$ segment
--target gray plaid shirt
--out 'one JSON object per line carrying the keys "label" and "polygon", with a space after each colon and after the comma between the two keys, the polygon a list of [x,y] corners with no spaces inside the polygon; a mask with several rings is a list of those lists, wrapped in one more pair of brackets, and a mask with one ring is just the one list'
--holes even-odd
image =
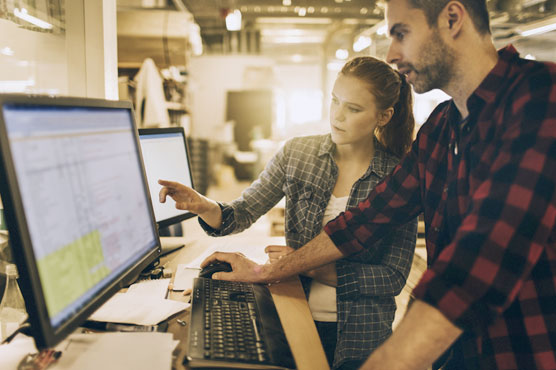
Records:
{"label": "gray plaid shirt", "polygon": [[[243,231],[274,206],[285,196],[286,202],[285,228],[287,245],[296,249],[313,239],[322,229],[323,216],[338,176],[338,169],[333,157],[335,146],[329,135],[321,135],[290,139],[269,162],[257,180],[230,204],[221,204],[223,221],[221,229],[215,230],[199,219],[202,226],[210,236],[222,236]],[[411,265],[416,241],[417,219],[395,230],[381,240],[382,252],[371,258],[366,250],[356,255],[347,257],[336,262],[338,284],[337,288],[338,338],[334,361],[334,368],[346,360],[364,359],[390,335],[396,307],[394,297],[400,293],[405,284]],[[352,187],[347,207],[354,207],[365,199],[378,182],[393,170],[400,159],[387,152],[375,139],[375,155],[367,171]]]}

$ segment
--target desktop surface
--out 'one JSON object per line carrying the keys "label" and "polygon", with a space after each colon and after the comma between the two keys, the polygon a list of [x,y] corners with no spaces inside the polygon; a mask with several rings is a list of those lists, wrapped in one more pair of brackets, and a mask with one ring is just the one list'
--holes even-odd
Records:
{"label": "desktop surface", "polygon": [[[298,278],[291,278],[277,284],[273,284],[268,287],[271,294],[290,348],[296,364],[296,368],[300,370],[320,370],[329,368],[302,286]],[[199,225],[192,220],[184,223],[185,231],[183,242],[187,243],[188,247],[161,258],[161,263],[176,272],[180,264],[194,264],[199,257],[204,255],[208,246],[213,244],[216,239],[206,235]],[[191,310],[187,311],[170,321],[168,331],[174,334],[175,338],[180,340],[177,360],[174,365],[178,369],[191,369],[187,364],[182,364],[183,358],[189,354],[189,326],[191,322]],[[269,244],[276,244],[276,238],[268,237],[267,227],[253,227],[240,234],[222,238],[226,251],[231,251],[246,240],[252,245],[264,246]],[[169,298],[181,301],[188,301],[189,296],[184,296],[182,291],[174,291],[169,293]],[[258,222],[263,223],[267,221],[263,219]]]}

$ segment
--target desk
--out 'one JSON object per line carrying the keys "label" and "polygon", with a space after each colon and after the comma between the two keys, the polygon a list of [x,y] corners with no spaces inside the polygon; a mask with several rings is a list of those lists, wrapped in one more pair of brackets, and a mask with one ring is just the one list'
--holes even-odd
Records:
{"label": "desk", "polygon": [[[299,370],[319,370],[328,368],[328,364],[301,285],[299,279],[295,277],[277,284],[270,285],[270,290],[293,355]],[[205,235],[198,225],[192,225],[188,224],[184,234],[188,236],[184,238],[185,247],[162,258],[160,262],[176,272],[178,264],[188,263],[198,257],[209,244],[213,244],[215,239]],[[187,351],[188,339],[188,326],[183,326],[177,323],[176,317],[189,323],[189,309],[187,311],[170,320],[168,331],[174,334],[174,338],[180,340],[178,357],[175,361],[175,369],[187,369],[182,363]],[[171,292],[169,298],[177,300],[189,300],[180,292]],[[261,240],[261,248],[265,248],[264,238],[254,233],[253,237]],[[249,234],[249,230],[244,233]]]}

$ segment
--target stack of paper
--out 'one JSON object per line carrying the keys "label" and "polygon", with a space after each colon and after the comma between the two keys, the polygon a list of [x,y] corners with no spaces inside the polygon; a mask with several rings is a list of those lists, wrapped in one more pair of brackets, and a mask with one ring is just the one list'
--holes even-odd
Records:
{"label": "stack of paper", "polygon": [[56,348],[62,351],[62,357],[50,368],[55,370],[70,369],[88,370],[109,369],[126,369],[143,370],[162,369],[171,370],[172,353],[178,342],[174,341],[171,333],[150,332],[146,333],[137,332],[129,333],[115,332],[111,333],[99,333],[73,334]]}
{"label": "stack of paper", "polygon": [[149,280],[132,285],[126,293],[117,293],[94,313],[88,319],[95,321],[122,323],[140,325],[155,325],[175,314],[186,309],[191,305],[187,303],[166,299],[165,298],[168,287],[169,279],[162,279],[160,280]]}

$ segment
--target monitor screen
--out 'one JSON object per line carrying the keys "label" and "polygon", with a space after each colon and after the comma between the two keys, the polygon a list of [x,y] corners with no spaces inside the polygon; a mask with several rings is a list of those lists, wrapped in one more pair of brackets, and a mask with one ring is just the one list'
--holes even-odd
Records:
{"label": "monitor screen", "polygon": [[160,227],[164,227],[195,216],[193,213],[175,208],[175,200],[168,197],[165,203],[159,203],[159,192],[162,186],[157,183],[159,179],[168,180],[178,182],[193,188],[193,183],[189,157],[186,142],[184,130],[182,127],[166,128],[139,129],[139,135],[145,169],[156,219]]}
{"label": "monitor screen", "polygon": [[159,256],[160,252],[157,230],[145,177],[130,103],[88,99],[33,97],[0,95],[0,134],[2,159],[0,169],[0,177],[8,181],[2,181],[2,196],[15,259],[21,277],[20,281],[33,334],[39,348],[52,347],[78,326],[100,305]]}

